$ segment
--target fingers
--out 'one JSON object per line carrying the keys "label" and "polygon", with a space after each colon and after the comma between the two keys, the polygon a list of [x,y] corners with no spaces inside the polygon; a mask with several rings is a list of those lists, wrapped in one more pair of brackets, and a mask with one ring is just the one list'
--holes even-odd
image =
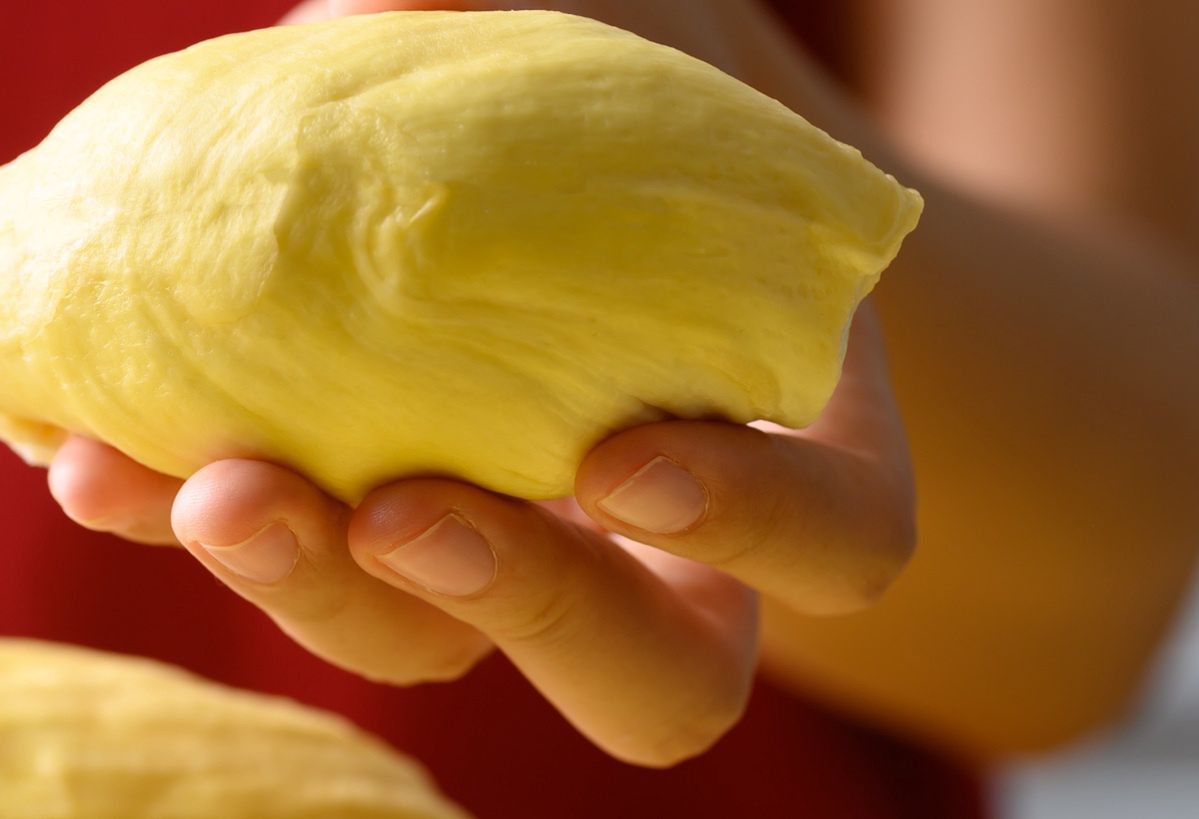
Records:
{"label": "fingers", "polygon": [[752,427],[704,421],[666,421],[629,430],[604,441],[587,455],[576,476],[576,497],[583,510],[602,527],[669,552],[719,568],[798,611],[813,614],[846,613],[874,603],[897,576],[912,553],[915,537],[913,483],[903,427],[890,389],[881,327],[868,301],[860,307],[852,325],[843,375],[830,401],[818,421],[799,433],[768,424],[774,435]]}
{"label": "fingers", "polygon": [[280,25],[290,25],[315,22],[353,15],[392,11],[425,11],[436,10],[457,11],[480,10],[489,5],[476,0],[304,0],[280,20]]}
{"label": "fingers", "polygon": [[330,19],[329,0],[305,0],[296,6],[280,20],[279,25],[291,25],[315,22]]}
{"label": "fingers", "polygon": [[633,539],[724,570],[749,585],[803,612],[822,614],[848,612],[873,603],[897,575],[911,553],[913,541],[912,502],[907,483],[868,456],[820,442],[718,422],[670,421],[640,427],[612,437],[588,454],[577,476],[576,489],[581,507],[599,524]]}
{"label": "fingers", "polygon": [[563,714],[596,744],[625,761],[654,766],[667,765],[702,751],[737,721],[747,697],[755,659],[756,600],[752,594],[720,573],[673,558],[669,581],[603,536],[561,519],[545,509],[451,481],[421,479],[393,485],[371,493],[356,512],[350,526],[350,549],[360,566],[380,581],[419,597],[488,635]]}
{"label": "fingers", "polygon": [[369,678],[396,683],[453,678],[472,666],[495,640],[534,683],[585,733],[616,756],[641,764],[667,765],[702,751],[736,722],[748,696],[756,652],[756,599],[750,592],[716,571],[664,554],[649,556],[654,572],[626,550],[543,509],[450,481],[412,481],[373,492],[352,519],[352,558],[344,537],[348,510],[293,473],[273,465],[249,461],[223,461],[200,470],[179,492],[173,513],[178,539],[218,578],[262,609],[302,645],[332,662]]}
{"label": "fingers", "polygon": [[310,650],[337,665],[374,680],[398,684],[455,678],[470,669],[491,647],[478,631],[361,571],[348,554],[345,537],[348,510],[296,474],[275,465],[251,461],[231,460],[208,465],[186,482],[175,503],[173,521],[178,540],[217,577],[272,618],[286,632]]}
{"label": "fingers", "polygon": [[334,17],[392,11],[419,11],[444,10],[453,11],[470,10],[481,5],[479,0],[328,0],[330,14]]}
{"label": "fingers", "polygon": [[155,472],[135,462],[109,446],[81,436],[70,436],[57,452],[49,468],[48,481],[51,494],[70,518],[89,529],[110,532],[132,541],[162,545],[177,545],[170,523],[171,505],[182,483],[178,479]]}

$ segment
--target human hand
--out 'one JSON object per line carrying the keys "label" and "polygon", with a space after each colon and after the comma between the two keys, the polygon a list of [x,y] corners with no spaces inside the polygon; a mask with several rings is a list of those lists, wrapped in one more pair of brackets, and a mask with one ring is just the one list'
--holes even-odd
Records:
{"label": "human hand", "polygon": [[872,602],[900,569],[912,546],[912,491],[902,430],[888,391],[879,327],[866,308],[855,323],[844,378],[820,422],[801,432],[700,421],[669,421],[625,431],[600,444],[584,461],[577,476],[576,503],[530,504],[447,479],[409,479],[378,489],[352,511],[292,472],[271,464],[242,460],[213,463],[184,483],[146,470],[106,446],[77,437],[66,443],[50,468],[51,489],[68,514],[86,524],[150,543],[178,540],[219,579],[261,608],[297,641],[330,661],[373,679],[402,684],[460,676],[497,645],[582,732],[615,756],[646,765],[669,764],[704,749],[736,721],[748,695],[756,658],[756,589],[812,614],[847,611]]}
{"label": "human hand", "polygon": [[888,392],[879,327],[866,308],[855,321],[844,376],[824,416],[806,431],[756,429],[709,421],[666,421],[618,433],[590,452],[577,473],[578,505],[526,503],[446,479],[409,479],[376,490],[354,511],[333,500],[299,476],[273,464],[234,460],[211,464],[185,483],[151,472],[102,444],[73,436],[51,465],[50,488],[68,514],[90,526],[151,543],[171,541],[171,507],[178,540],[219,579],[262,609],[296,640],[332,662],[373,679],[400,684],[457,677],[497,645],[582,732],[615,756],[646,765],[668,764],[702,750],[735,722],[745,703],[756,658],[756,600],[750,586],[805,612],[834,614],[872,603],[901,568],[912,544],[912,489],[901,428]]}
{"label": "human hand", "polygon": [[762,32],[775,26],[757,0],[655,0],[649,4],[623,0],[517,0],[511,3],[500,0],[305,0],[280,21],[284,24],[315,22],[352,14],[418,10],[481,11],[513,9],[546,9],[589,17],[636,33],[648,39],[677,48],[735,75],[745,74],[746,62],[760,58]]}

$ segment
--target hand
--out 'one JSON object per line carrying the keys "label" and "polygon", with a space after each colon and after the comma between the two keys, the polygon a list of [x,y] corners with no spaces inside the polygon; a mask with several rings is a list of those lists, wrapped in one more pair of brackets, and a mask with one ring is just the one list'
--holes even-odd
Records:
{"label": "hand", "polygon": [[352,511],[284,468],[254,461],[220,461],[201,470],[185,483],[151,472],[102,444],[74,436],[61,449],[50,468],[50,488],[69,515],[87,525],[146,542],[172,542],[172,531],[200,562],[316,654],[367,677],[400,684],[457,677],[497,645],[580,730],[615,756],[646,765],[666,765],[702,750],[735,722],[746,700],[756,657],[756,588],[801,611],[822,614],[850,611],[875,601],[904,564],[912,545],[912,488],[901,427],[888,391],[879,329],[872,313],[863,309],[855,322],[844,377],[822,419],[803,432],[757,429],[707,421],[668,421],[628,430],[601,443],[583,462],[576,485],[578,505],[526,503],[449,480],[413,479],[382,487]]}
{"label": "hand", "polygon": [[703,750],[735,723],[745,705],[756,661],[758,590],[800,611],[823,615],[854,610],[875,601],[903,566],[912,547],[912,486],[904,436],[888,387],[880,328],[868,307],[855,320],[843,379],[820,421],[799,433],[763,423],[756,428],[708,421],[667,421],[621,432],[598,445],[579,467],[575,502],[527,503],[447,479],[410,479],[379,488],[352,511],[289,470],[267,463],[231,459],[206,466],[184,483],[149,471],[102,444],[73,436],[50,466],[50,489],[68,514],[83,524],[145,542],[180,542],[213,574],[271,616],[289,635],[327,660],[373,679],[400,684],[457,677],[497,646],[588,737],[618,758],[645,765],[667,765]]}
{"label": "hand", "polygon": [[484,11],[506,9],[546,9],[590,17],[633,32],[653,41],[678,48],[726,71],[747,80],[760,79],[744,76],[753,73],[762,57],[764,36],[771,39],[770,48],[778,48],[777,23],[757,0],[654,0],[645,4],[626,0],[519,0],[512,2],[497,0],[305,0],[282,19],[283,24],[314,22],[347,15],[402,10]]}

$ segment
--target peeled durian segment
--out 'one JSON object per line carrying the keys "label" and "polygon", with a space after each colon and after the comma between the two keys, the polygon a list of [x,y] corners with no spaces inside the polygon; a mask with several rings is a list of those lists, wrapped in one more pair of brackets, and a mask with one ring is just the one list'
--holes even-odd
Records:
{"label": "peeled durian segment", "polygon": [[382,481],[416,472],[448,474],[528,499],[569,495],[583,453],[615,429],[668,416],[766,419],[797,428],[816,418],[838,380],[849,318],[919,218],[921,198],[781,105],[699,60],[591,20],[547,11],[474,13],[392,13],[226,36],[147,62],[109,83],[63,120],[40,146],[0,170],[0,412],[0,435],[48,456],[58,427],[102,439],[156,470],[183,477],[219,457],[255,457],[290,465],[351,503]]}
{"label": "peeled durian segment", "polygon": [[7,819],[466,819],[466,814],[439,794],[422,768],[340,718],[283,699],[225,688],[160,663],[36,641],[0,638],[0,815]]}

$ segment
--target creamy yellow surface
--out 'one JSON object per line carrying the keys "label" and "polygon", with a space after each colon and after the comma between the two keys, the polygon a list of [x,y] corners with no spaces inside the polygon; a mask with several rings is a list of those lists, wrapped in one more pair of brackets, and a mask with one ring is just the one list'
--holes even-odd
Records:
{"label": "creamy yellow surface", "polygon": [[0,170],[0,434],[35,461],[49,458],[64,428],[105,440],[154,469],[182,477],[222,456],[260,457],[293,466],[347,501],[391,477],[417,472],[449,473],[506,493],[535,498],[569,495],[580,456],[613,429],[669,415],[806,425],[820,412],[838,378],[848,320],[919,217],[920,198],[782,106],[704,63],[595,21],[551,12],[393,13],[227,36],[145,63],[108,84],[62,121],[40,146]]}
{"label": "creamy yellow surface", "polygon": [[439,795],[422,768],[340,718],[284,700],[217,686],[160,663],[36,641],[0,638],[0,815],[6,819],[466,819],[466,814]]}

